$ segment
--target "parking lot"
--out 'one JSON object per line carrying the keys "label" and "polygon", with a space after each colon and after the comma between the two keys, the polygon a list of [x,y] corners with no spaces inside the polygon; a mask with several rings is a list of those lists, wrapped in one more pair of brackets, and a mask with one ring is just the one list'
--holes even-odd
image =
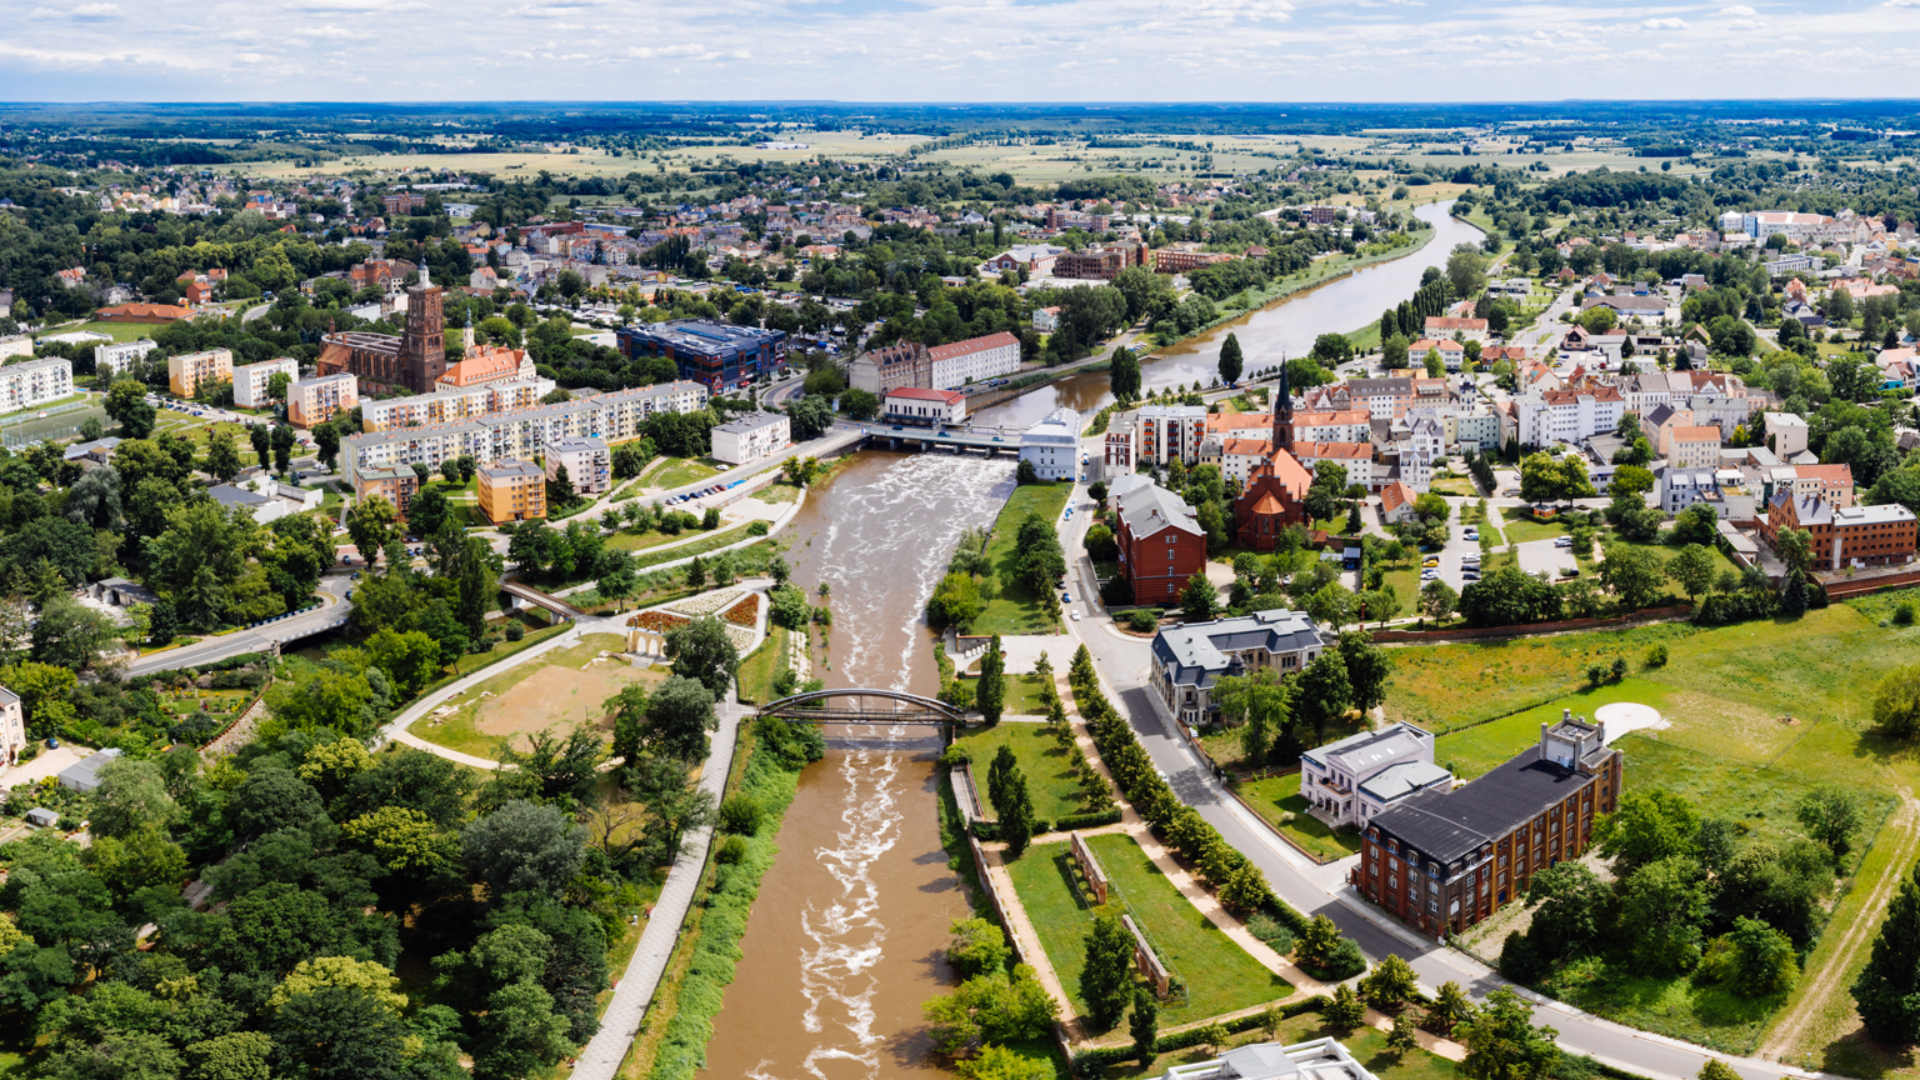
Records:
{"label": "parking lot", "polygon": [[1516,545],[1519,569],[1529,574],[1548,573],[1551,577],[1558,578],[1577,572],[1578,568],[1577,560],[1571,546],[1559,547],[1557,539],[1544,539]]}

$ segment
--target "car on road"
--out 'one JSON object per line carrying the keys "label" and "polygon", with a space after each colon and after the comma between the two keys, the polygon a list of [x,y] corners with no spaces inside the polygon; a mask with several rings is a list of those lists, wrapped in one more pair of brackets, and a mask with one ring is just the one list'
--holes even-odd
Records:
{"label": "car on road", "polygon": [[1479,538],[1478,530],[1473,528],[1468,528],[1463,533],[1463,539],[1470,541],[1477,542]]}
{"label": "car on road", "polygon": [[1072,620],[1077,622],[1081,620],[1082,616],[1079,611],[1073,611],[1071,615]]}
{"label": "car on road", "polygon": [[1555,548],[1571,548],[1573,544],[1572,538],[1567,536],[1555,538],[1554,543]]}
{"label": "car on road", "polygon": [[1073,599],[1070,592],[1063,591],[1062,596],[1062,603],[1071,603]]}

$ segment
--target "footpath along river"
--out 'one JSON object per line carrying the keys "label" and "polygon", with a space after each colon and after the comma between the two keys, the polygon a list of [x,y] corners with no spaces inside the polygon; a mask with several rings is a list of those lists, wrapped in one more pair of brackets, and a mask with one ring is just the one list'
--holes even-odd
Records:
{"label": "footpath along river", "polygon": [[[766,1080],[863,1080],[944,1073],[929,1057],[920,1004],[952,983],[942,953],[950,920],[967,915],[967,905],[939,843],[935,762],[941,743],[924,728],[830,728],[828,757],[805,771],[780,833],[781,851],[765,879],[741,943],[742,956],[716,1021],[704,1076]],[[811,494],[789,530],[794,580],[811,591],[827,581],[833,617],[826,668],[815,671],[830,686],[890,687],[932,696],[939,687],[922,611],[964,527],[990,524],[1014,486],[1011,459],[867,451]],[[1481,234],[1436,205],[1419,211],[1439,232],[1417,255],[1373,267],[1261,311],[1168,352],[1142,371],[1147,388],[1211,379],[1227,331],[1238,333],[1250,371],[1307,351],[1318,332],[1352,330],[1413,293],[1426,266],[1442,265],[1455,244],[1479,242]],[[979,422],[1023,429],[1062,404],[1085,413],[1109,402],[1106,374],[1072,377],[982,413]]]}

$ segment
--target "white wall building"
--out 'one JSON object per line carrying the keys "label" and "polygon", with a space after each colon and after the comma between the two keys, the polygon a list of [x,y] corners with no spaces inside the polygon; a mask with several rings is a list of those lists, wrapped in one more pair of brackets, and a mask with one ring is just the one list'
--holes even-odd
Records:
{"label": "white wall building", "polygon": [[299,368],[298,361],[287,356],[253,364],[236,366],[232,370],[233,393],[235,405],[248,408],[266,408],[270,402],[269,385],[274,374],[286,374],[290,385],[299,379]]}
{"label": "white wall building", "polygon": [[885,398],[885,419],[892,421],[903,421],[920,424],[951,425],[962,423],[967,415],[967,396],[957,391],[910,387],[903,387],[890,391]]}
{"label": "white wall building", "polygon": [[1072,409],[1062,408],[1049,413],[1041,422],[1022,434],[1019,453],[1020,460],[1031,462],[1040,478],[1048,480],[1077,480],[1080,451],[1079,443],[1080,415]]}
{"label": "white wall building", "polygon": [[144,358],[158,347],[156,342],[145,338],[125,343],[107,343],[96,345],[94,351],[95,370],[97,375],[115,376],[127,371],[133,361]]}
{"label": "white wall building", "polygon": [[611,453],[605,441],[590,437],[567,437],[545,444],[545,476],[548,483],[557,480],[559,469],[565,467],[569,481],[576,493],[585,496],[597,495],[608,490],[611,485]]}
{"label": "white wall building", "polygon": [[40,407],[73,394],[74,388],[70,361],[58,358],[48,358],[0,367],[0,413]]}
{"label": "white wall building", "polygon": [[1433,762],[1434,735],[1403,722],[1380,730],[1363,732],[1308,751],[1301,756],[1301,791],[1314,815],[1335,828],[1352,825],[1363,828],[1373,817],[1408,796],[1431,787],[1450,788],[1453,775]]}
{"label": "white wall building", "polygon": [[1020,367],[1020,346],[1018,338],[1007,331],[928,349],[931,365],[931,384],[934,389],[951,390],[970,383],[983,382],[1015,373]]}
{"label": "white wall building", "polygon": [[789,445],[791,438],[790,419],[783,413],[755,413],[745,415],[713,428],[711,432],[713,458],[736,466],[769,455]]}
{"label": "white wall building", "polygon": [[27,744],[22,701],[19,695],[0,686],[0,767],[9,767],[17,763]]}
{"label": "white wall building", "polygon": [[1624,412],[1624,398],[1614,387],[1600,387],[1590,391],[1570,390],[1531,391],[1514,400],[1518,415],[1519,441],[1522,446],[1544,447],[1559,443],[1576,444],[1593,435],[1616,430]]}

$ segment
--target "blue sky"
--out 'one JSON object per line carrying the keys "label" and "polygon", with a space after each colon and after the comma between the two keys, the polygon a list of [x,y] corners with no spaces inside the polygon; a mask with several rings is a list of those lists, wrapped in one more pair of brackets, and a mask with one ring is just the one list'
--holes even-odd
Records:
{"label": "blue sky", "polygon": [[1819,3],[1610,4],[1509,0],[802,0],[264,0],[163,3],[158,0],[0,0],[0,100],[74,101],[835,99],[857,101],[1466,101],[1653,98],[1920,97],[1920,0],[1835,0]]}

